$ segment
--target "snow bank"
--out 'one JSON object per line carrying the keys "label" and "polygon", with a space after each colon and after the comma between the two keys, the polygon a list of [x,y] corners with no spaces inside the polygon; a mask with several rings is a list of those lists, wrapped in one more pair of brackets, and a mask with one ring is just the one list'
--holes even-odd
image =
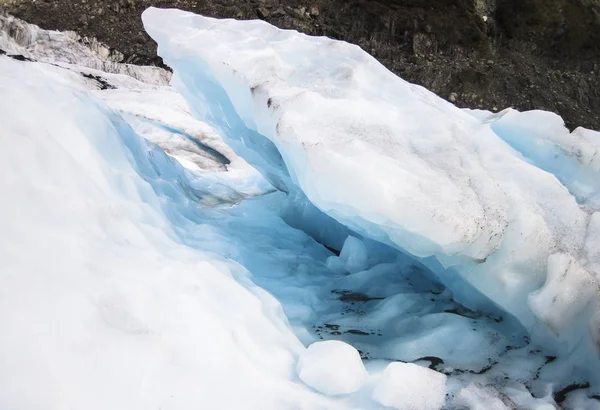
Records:
{"label": "snow bank", "polygon": [[17,62],[0,56],[0,188],[3,193],[0,209],[0,325],[3,335],[0,339],[0,409],[77,409],[220,408],[231,409],[336,408],[336,404],[293,381],[297,356],[305,349],[288,328],[279,303],[249,280],[247,271],[238,264],[183,245],[179,231],[200,231],[215,247],[222,238],[210,236],[211,229],[186,220],[184,211],[192,213],[201,195],[184,169],[159,149],[136,135],[123,119],[99,101],[37,65]]}
{"label": "snow bank", "polygon": [[[553,173],[558,163],[571,168],[574,163],[548,157],[552,164],[542,167],[518,151],[534,152],[535,137],[526,127],[516,128],[525,148],[515,149],[495,133],[488,123],[453,106],[428,91],[399,79],[357,46],[321,37],[309,37],[293,31],[280,30],[262,21],[216,20],[174,10],[148,9],[143,16],[145,27],[158,44],[161,57],[175,70],[173,83],[188,100],[199,117],[218,128],[232,148],[265,174],[274,184],[302,202],[302,195],[324,213],[363,236],[386,243],[420,258],[453,292],[456,298],[470,308],[493,310],[495,306],[516,317],[539,342],[570,357],[570,365],[587,367],[592,378],[597,378],[599,342],[593,318],[598,313],[598,254],[588,249],[599,239],[590,224],[595,208],[582,206]],[[573,305],[552,297],[554,272],[565,259],[577,262],[561,285],[574,294],[583,286],[590,286],[584,303]],[[555,320],[565,313],[577,323],[555,327]],[[324,236],[339,236],[339,228],[331,223]],[[594,168],[591,147],[581,155]],[[325,226],[314,218],[313,227]],[[589,141],[596,137],[585,133]]]}

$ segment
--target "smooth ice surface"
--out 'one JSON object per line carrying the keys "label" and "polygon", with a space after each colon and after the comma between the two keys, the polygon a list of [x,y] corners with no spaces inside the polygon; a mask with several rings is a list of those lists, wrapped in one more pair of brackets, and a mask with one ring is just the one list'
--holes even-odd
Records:
{"label": "smooth ice surface", "polygon": [[384,406],[392,407],[399,410],[440,410],[444,404],[446,392],[446,376],[435,371],[410,363],[393,362],[387,366],[373,392],[373,398]]}
{"label": "smooth ice surface", "polygon": [[[277,29],[262,21],[217,20],[174,10],[148,9],[143,16],[146,29],[159,44],[159,53],[174,70],[173,84],[188,100],[199,117],[217,128],[236,151],[254,165],[276,186],[287,191],[302,204],[305,198],[330,217],[364,237],[380,241],[419,258],[452,292],[455,299],[474,311],[503,312],[504,318],[516,317],[538,343],[559,354],[563,375],[585,373],[587,378],[598,381],[600,339],[595,324],[599,315],[599,260],[594,245],[598,240],[594,226],[597,191],[596,165],[597,133],[585,131],[540,139],[529,125],[538,121],[536,113],[516,117],[501,131],[501,119],[495,124],[461,110],[420,87],[410,84],[393,75],[359,47],[323,37],[314,37]],[[541,159],[532,155],[539,141],[551,141],[561,149],[542,150]],[[330,223],[324,237],[337,235],[340,228]],[[587,285],[584,301],[571,304],[579,291]],[[562,297],[553,298],[557,288],[566,289]],[[574,260],[573,268],[568,271],[563,261]],[[339,264],[330,259],[327,265],[338,270]],[[562,316],[574,319],[569,323],[561,323]],[[313,217],[313,226],[326,226]]]}
{"label": "smooth ice surface", "polygon": [[331,340],[312,343],[300,357],[297,366],[297,372],[300,380],[322,393],[329,395],[336,395],[353,393],[360,389],[365,381],[367,374],[358,352],[355,348],[348,344],[340,341]]}

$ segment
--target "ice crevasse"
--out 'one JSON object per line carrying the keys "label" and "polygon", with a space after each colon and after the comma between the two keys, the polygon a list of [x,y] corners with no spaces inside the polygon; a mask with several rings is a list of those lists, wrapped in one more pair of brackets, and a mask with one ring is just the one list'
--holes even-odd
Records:
{"label": "ice crevasse", "polygon": [[158,42],[160,55],[174,71],[172,83],[194,108],[196,115],[216,128],[237,153],[262,172],[278,188],[289,193],[291,211],[287,217],[325,243],[339,244],[345,229],[386,244],[415,257],[431,269],[465,306],[482,310],[500,309],[518,319],[537,342],[570,356],[569,364],[586,369],[589,378],[599,382],[600,326],[600,133],[579,129],[570,134],[556,115],[544,112],[518,113],[510,110],[497,114],[463,111],[423,88],[398,78],[357,46],[323,37],[312,37],[276,28],[262,21],[217,20],[179,11],[149,9],[142,15],[147,32]]}

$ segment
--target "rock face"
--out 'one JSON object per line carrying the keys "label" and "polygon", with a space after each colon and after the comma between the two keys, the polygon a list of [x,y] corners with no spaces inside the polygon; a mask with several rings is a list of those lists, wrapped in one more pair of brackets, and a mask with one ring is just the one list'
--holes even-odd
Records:
{"label": "rock face", "polygon": [[438,0],[434,2],[430,0],[200,0],[6,0],[0,7],[19,17],[48,29],[75,30],[81,35],[96,38],[121,53],[125,62],[162,65],[155,51],[156,46],[144,32],[140,18],[141,12],[149,6],[179,8],[210,16],[244,19],[262,18],[281,28],[291,28],[313,35],[324,35],[358,44],[406,80],[423,85],[460,106],[496,110],[511,106],[520,110],[543,109],[559,113],[571,127],[579,125],[600,130],[600,116],[596,109],[600,104],[600,0]]}

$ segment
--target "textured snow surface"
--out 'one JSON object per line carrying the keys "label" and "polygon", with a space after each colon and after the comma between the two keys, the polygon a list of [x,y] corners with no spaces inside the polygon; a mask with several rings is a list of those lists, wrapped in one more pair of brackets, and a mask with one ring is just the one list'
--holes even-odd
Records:
{"label": "textured snow surface", "polygon": [[[494,122],[461,110],[420,87],[410,84],[393,75],[359,47],[322,37],[311,37],[292,31],[282,31],[261,21],[216,20],[174,10],[148,9],[143,16],[146,28],[159,45],[159,53],[175,71],[173,84],[188,100],[199,117],[219,129],[226,141],[277,186],[296,194],[298,189],[320,210],[360,235],[382,242],[417,257],[453,292],[454,298],[473,310],[505,312],[504,319],[514,315],[536,341],[564,358],[562,373],[584,373],[588,379],[599,381],[599,273],[597,215],[598,180],[597,167],[598,133],[582,130],[570,134],[555,117],[549,122],[547,113],[508,114]],[[325,235],[336,236],[340,229],[333,224]],[[329,266],[338,268],[342,265],[331,260]]]}
{"label": "textured snow surface", "polygon": [[367,374],[358,352],[355,348],[348,344],[340,341],[332,340],[312,343],[300,357],[297,366],[297,372],[300,379],[308,385],[327,395],[337,395],[353,393],[360,389],[366,379]]}
{"label": "textured snow surface", "polygon": [[373,393],[374,399],[385,406],[392,407],[399,410],[440,410],[444,404],[446,392],[446,377],[445,375],[423,367],[410,363],[403,363],[395,362],[388,365],[385,370]]}

